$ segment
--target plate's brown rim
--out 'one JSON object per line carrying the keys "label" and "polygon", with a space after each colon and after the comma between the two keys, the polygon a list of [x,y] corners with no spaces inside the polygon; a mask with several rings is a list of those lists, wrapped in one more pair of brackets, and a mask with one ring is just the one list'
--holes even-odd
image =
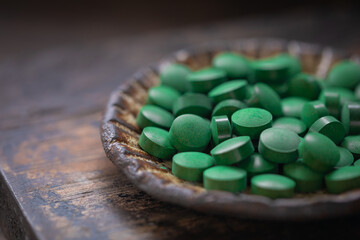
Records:
{"label": "plate's brown rim", "polygon": [[[135,126],[117,117],[119,109],[125,110],[131,106],[124,104],[123,96],[131,97],[132,85],[136,85],[146,90],[155,84],[148,76],[149,74],[156,75],[163,65],[176,61],[180,61],[190,55],[200,53],[205,54],[217,49],[221,51],[228,50],[236,50],[236,46],[248,44],[255,48],[257,44],[278,44],[284,47],[293,48],[293,51],[316,53],[325,58],[332,54],[342,58],[351,58],[359,62],[358,56],[349,54],[329,48],[323,48],[318,45],[280,39],[245,39],[234,41],[221,41],[181,50],[169,57],[150,67],[145,68],[135,73],[131,80],[124,83],[112,93],[106,109],[101,127],[101,138],[106,155],[115,165],[119,167],[132,182],[144,191],[158,199],[209,213],[233,216],[241,218],[283,220],[304,220],[330,218],[358,213],[360,209],[360,190],[355,190],[337,195],[323,194],[309,197],[273,200],[268,198],[244,193],[236,194],[218,191],[206,191],[201,187],[179,180],[175,184],[170,180],[173,176],[166,170],[160,168],[163,162],[128,144],[139,136],[140,130]],[[317,74],[322,75],[321,71]],[[145,160],[150,158],[152,161]],[[136,99],[132,102],[135,104]]]}

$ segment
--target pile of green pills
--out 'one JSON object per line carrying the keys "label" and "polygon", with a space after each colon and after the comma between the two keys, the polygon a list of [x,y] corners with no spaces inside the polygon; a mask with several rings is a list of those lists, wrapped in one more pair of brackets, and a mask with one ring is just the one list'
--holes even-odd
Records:
{"label": "pile of green pills", "polygon": [[160,84],[149,89],[146,103],[137,115],[137,124],[142,130],[138,143],[141,148],[149,154],[165,161],[172,161],[172,174],[185,181],[202,183],[205,189],[237,193],[245,191],[250,194],[259,195],[273,199],[293,197],[297,193],[312,193],[323,190],[331,194],[338,194],[360,188],[360,65],[349,60],[337,62],[328,73],[326,79],[319,79],[314,75],[303,72],[299,59],[284,53],[261,59],[250,59],[233,52],[221,52],[213,58],[210,66],[194,70],[180,63],[175,63],[167,66],[160,71]]}

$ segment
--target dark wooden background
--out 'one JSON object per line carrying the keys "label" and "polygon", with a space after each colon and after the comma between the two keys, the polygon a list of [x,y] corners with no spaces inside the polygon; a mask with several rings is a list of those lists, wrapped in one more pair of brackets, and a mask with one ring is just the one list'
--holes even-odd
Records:
{"label": "dark wooden background", "polygon": [[360,237],[360,216],[322,221],[301,223],[239,220],[225,217],[211,216],[158,201],[138,189],[105,157],[99,137],[99,127],[104,107],[111,91],[129,77],[137,69],[160,59],[173,51],[195,44],[216,40],[226,40],[249,37],[275,37],[312,42],[344,49],[360,54],[360,17],[357,7],[328,7],[304,8],[280,11],[262,11],[257,14],[239,15],[231,13],[232,19],[224,19],[224,14],[202,21],[193,16],[192,21],[172,20],[170,15],[165,18],[145,19],[135,25],[133,16],[128,22],[121,18],[87,16],[85,20],[76,18],[76,14],[59,19],[50,17],[7,14],[0,19],[0,207],[0,226],[5,236],[10,239],[221,239],[243,238],[262,239],[318,239],[322,237],[342,239],[356,239]]}

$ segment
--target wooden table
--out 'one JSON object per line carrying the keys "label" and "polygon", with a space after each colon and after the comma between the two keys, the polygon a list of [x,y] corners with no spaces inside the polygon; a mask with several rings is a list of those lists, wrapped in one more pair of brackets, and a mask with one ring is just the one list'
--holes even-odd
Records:
{"label": "wooden table", "polygon": [[58,24],[55,31],[52,25],[45,22],[0,22],[3,36],[0,40],[0,107],[0,147],[0,224],[3,232],[10,239],[206,239],[225,239],[249,237],[256,239],[318,239],[323,236],[356,239],[360,237],[360,217],[301,223],[252,221],[206,215],[159,201],[139,190],[105,157],[99,137],[99,126],[105,104],[111,91],[130,76],[138,68],[151,63],[176,50],[190,45],[218,39],[231,39],[247,37],[279,37],[313,42],[347,49],[360,54],[360,33],[350,23],[358,23],[360,19],[356,14],[345,14],[340,11],[332,12],[317,11],[304,13],[292,13],[244,18],[232,21],[195,26],[177,29],[138,32],[133,30],[125,33],[114,24],[85,25]]}

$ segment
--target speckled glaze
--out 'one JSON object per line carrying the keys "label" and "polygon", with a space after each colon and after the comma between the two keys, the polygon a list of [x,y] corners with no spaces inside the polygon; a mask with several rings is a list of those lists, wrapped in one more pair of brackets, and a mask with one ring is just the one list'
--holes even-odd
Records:
{"label": "speckled glaze", "polygon": [[341,52],[311,44],[275,39],[245,39],[229,42],[217,42],[180,51],[154,66],[140,70],[130,79],[113,92],[106,108],[101,128],[101,137],[104,149],[109,159],[126,174],[129,179],[141,189],[151,195],[161,200],[208,213],[232,216],[245,219],[257,219],[290,220],[298,221],[305,220],[331,218],[360,213],[360,190],[356,190],[337,195],[332,195],[322,192],[318,192],[314,194],[297,194],[294,198],[273,200],[260,196],[252,195],[247,191],[239,194],[217,191],[206,191],[201,184],[196,185],[189,182],[182,181],[171,174],[171,161],[164,161],[149,155],[138,147],[138,141],[141,131],[136,123],[136,116],[147,97],[147,89],[160,83],[158,73],[161,68],[170,63],[177,62],[185,64],[194,70],[209,66],[214,55],[223,51],[229,51],[238,52],[250,58],[257,58],[269,56],[282,52],[287,52],[300,58],[303,67],[303,71],[314,74],[320,78],[324,78],[333,64],[342,59],[351,59],[360,62],[358,57]]}

